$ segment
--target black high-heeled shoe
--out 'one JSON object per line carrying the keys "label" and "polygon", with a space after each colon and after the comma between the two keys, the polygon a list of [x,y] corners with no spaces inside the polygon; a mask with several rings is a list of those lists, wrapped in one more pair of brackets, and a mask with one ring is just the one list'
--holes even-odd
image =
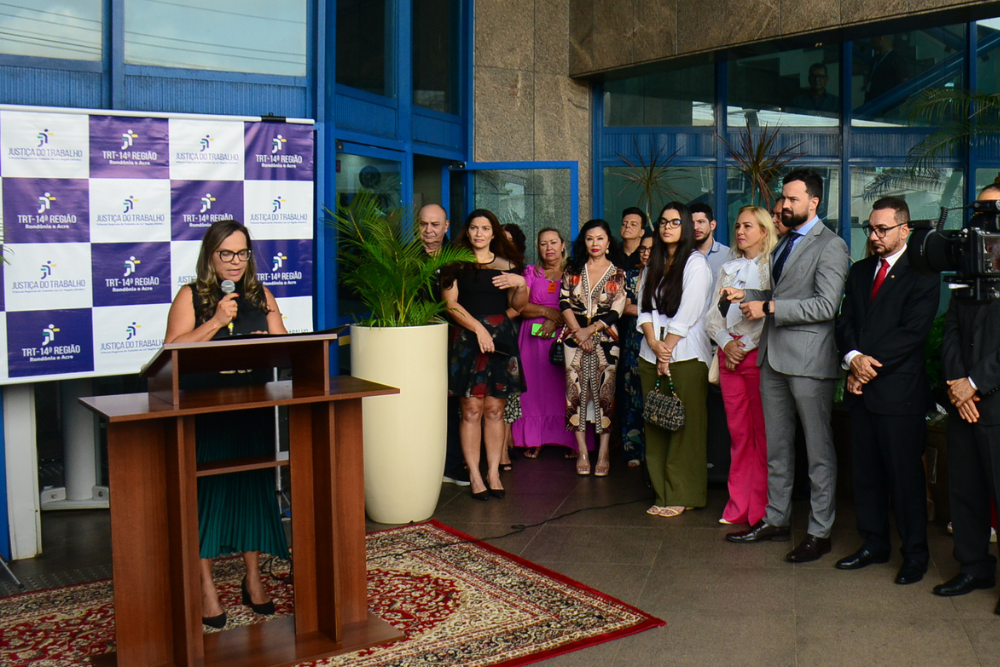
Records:
{"label": "black high-heeled shoe", "polygon": [[203,624],[216,629],[221,629],[227,624],[227,615],[224,611],[222,614],[211,617],[202,617]]}
{"label": "black high-heeled shoe", "polygon": [[499,499],[503,499],[505,496],[505,489],[498,489],[488,488],[489,495],[495,498]]}
{"label": "black high-heeled shoe", "polygon": [[273,615],[275,612],[275,607],[272,600],[262,604],[254,604],[246,586],[246,576],[244,576],[241,584],[242,604],[249,606],[256,613],[262,615]]}
{"label": "black high-heeled shoe", "polygon": [[486,488],[482,491],[477,493],[470,491],[471,497],[476,500],[483,501],[487,501],[489,496],[489,492]]}

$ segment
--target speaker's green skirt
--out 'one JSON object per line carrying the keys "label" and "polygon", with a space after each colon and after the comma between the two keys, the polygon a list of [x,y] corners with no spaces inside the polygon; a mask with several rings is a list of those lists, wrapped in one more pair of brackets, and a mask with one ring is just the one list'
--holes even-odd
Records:
{"label": "speaker's green skirt", "polygon": [[[276,495],[274,468],[219,475],[198,478],[199,540],[201,558],[211,558],[232,552],[259,551],[284,558],[289,555]],[[273,454],[274,412],[268,408],[233,412],[201,415],[196,417],[197,462],[203,462]]]}

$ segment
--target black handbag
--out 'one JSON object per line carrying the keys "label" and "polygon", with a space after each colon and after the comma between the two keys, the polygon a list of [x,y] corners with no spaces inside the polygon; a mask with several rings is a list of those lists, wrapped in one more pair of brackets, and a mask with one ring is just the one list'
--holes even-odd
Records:
{"label": "black handbag", "polygon": [[550,348],[549,355],[549,360],[551,364],[561,367],[564,367],[565,363],[565,353],[562,341],[566,330],[564,326],[560,331],[559,335]]}
{"label": "black handbag", "polygon": [[671,431],[676,431],[683,427],[685,420],[685,413],[682,401],[676,394],[668,366],[667,377],[670,393],[660,393],[660,385],[664,376],[658,376],[656,386],[647,394],[643,411],[644,420],[655,426]]}

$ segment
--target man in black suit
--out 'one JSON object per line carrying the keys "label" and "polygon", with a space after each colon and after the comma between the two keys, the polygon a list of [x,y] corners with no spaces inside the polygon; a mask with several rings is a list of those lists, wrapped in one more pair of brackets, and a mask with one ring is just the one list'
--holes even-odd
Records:
{"label": "man in black suit", "polygon": [[[982,305],[953,298],[947,310],[942,347],[943,373],[949,387],[949,416],[947,430],[951,510],[954,533],[954,557],[960,564],[960,572],[948,581],[935,587],[933,593],[943,596],[961,595],[976,589],[993,588],[996,584],[996,560],[989,551],[991,521],[990,498],[1000,507],[1000,372],[1000,299]],[[1000,187],[992,184],[980,194],[979,200],[1000,200]],[[1000,614],[1000,603],[994,612]]]}
{"label": "man in black suit", "polygon": [[902,546],[903,563],[894,581],[898,584],[910,584],[921,580],[928,564],[926,493],[922,457],[926,441],[925,415],[931,399],[923,352],[939,303],[940,277],[918,274],[909,264],[906,254],[910,218],[907,202],[894,196],[875,201],[866,229],[874,255],[855,263],[849,272],[841,312],[836,323],[836,337],[844,368],[850,371],[844,401],[849,408],[854,491],[858,530],[862,539],[861,549],[835,563],[838,569],[853,570],[890,560],[889,507],[891,498]]}

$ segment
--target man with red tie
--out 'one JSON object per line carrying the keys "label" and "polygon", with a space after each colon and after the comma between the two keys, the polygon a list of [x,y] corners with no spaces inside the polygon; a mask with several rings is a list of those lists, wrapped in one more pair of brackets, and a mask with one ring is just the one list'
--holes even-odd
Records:
{"label": "man with red tie", "polygon": [[907,202],[892,196],[875,201],[866,229],[873,255],[852,265],[846,284],[845,295],[836,325],[836,337],[844,368],[849,371],[844,402],[849,407],[853,478],[857,526],[862,539],[861,549],[835,563],[838,569],[853,570],[890,560],[889,507],[891,502],[902,544],[903,563],[894,581],[898,584],[910,584],[921,580],[928,567],[927,522],[925,480],[922,458],[926,441],[925,414],[932,401],[922,353],[939,305],[940,277],[915,273],[906,256],[910,217]]}

